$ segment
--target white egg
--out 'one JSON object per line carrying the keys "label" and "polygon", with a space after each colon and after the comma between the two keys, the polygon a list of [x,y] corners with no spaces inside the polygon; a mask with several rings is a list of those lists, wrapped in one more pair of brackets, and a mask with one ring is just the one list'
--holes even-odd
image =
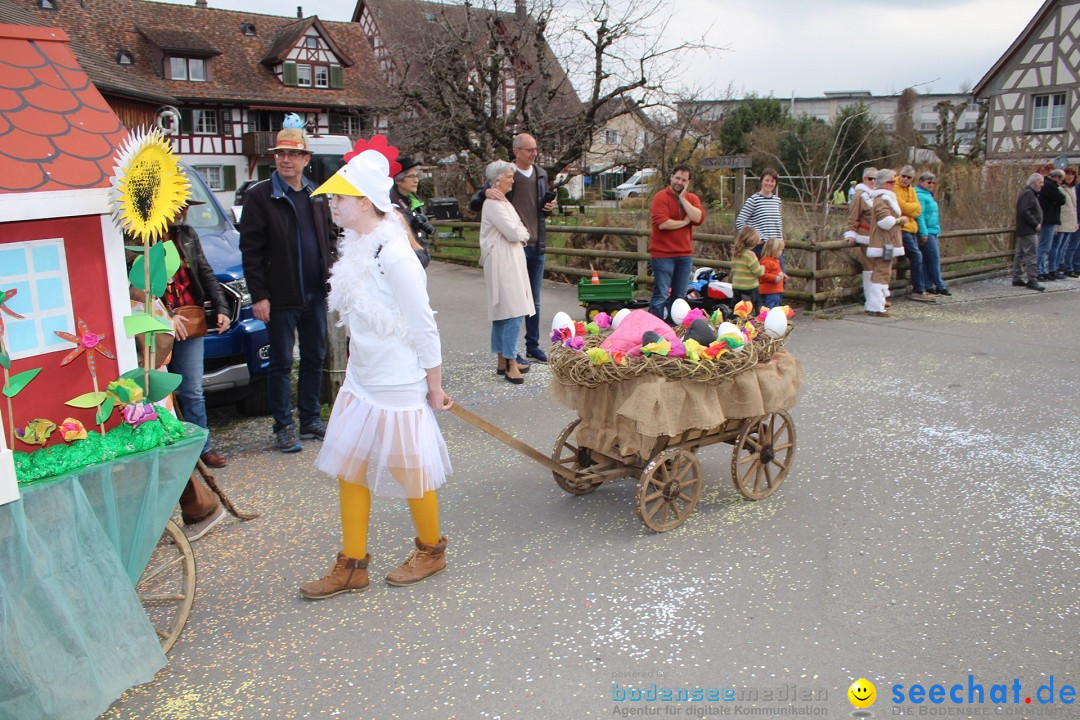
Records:
{"label": "white egg", "polygon": [[676,298],[671,305],[670,314],[671,319],[676,325],[681,325],[686,316],[690,311],[690,306],[683,298]]}
{"label": "white egg", "polygon": [[627,308],[622,308],[615,314],[612,320],[611,326],[613,330],[618,328],[622,322],[631,312],[631,310]]}
{"label": "white egg", "polygon": [[736,325],[730,322],[725,321],[718,326],[717,331],[718,336],[722,336],[726,334],[735,334],[742,335],[741,329]]}
{"label": "white egg", "polygon": [[575,332],[575,325],[570,315],[563,311],[559,311],[553,316],[551,328],[553,333],[556,329],[569,328],[572,336]]}
{"label": "white egg", "polygon": [[765,333],[772,338],[778,338],[783,337],[786,332],[788,325],[788,320],[784,309],[780,307],[776,307],[769,310],[764,321],[763,326]]}

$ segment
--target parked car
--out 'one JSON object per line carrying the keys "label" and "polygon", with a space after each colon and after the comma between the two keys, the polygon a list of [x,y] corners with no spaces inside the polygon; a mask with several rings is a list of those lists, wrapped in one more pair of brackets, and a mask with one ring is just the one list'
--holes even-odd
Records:
{"label": "parked car", "polygon": [[656,173],[656,169],[642,169],[633,175],[627,180],[615,188],[615,195],[618,200],[649,194],[650,189],[649,184],[650,180]]}
{"label": "parked car", "polygon": [[218,201],[199,175],[190,166],[182,165],[191,185],[191,197],[205,204],[192,206],[187,212],[187,222],[198,234],[208,260],[222,286],[229,308],[231,323],[228,331],[222,334],[213,329],[204,340],[204,365],[203,386],[209,403],[236,402],[241,412],[250,415],[265,415],[270,411],[265,379],[269,363],[269,334],[265,323],[254,318],[251,308],[252,303],[243,272],[238,233]]}

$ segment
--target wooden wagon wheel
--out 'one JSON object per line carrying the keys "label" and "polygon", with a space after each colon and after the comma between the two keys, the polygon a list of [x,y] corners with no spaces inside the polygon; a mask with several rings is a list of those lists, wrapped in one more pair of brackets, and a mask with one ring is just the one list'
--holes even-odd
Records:
{"label": "wooden wagon wheel", "polygon": [[637,489],[637,512],[646,526],[658,533],[674,529],[683,523],[697,503],[703,488],[703,473],[699,462],[692,451],[682,448],[673,448],[661,452],[652,459],[643,472]]}
{"label": "wooden wagon wheel", "polygon": [[759,500],[767,497],[780,487],[790,470],[796,446],[796,437],[794,423],[786,411],[780,411],[745,421],[733,451],[732,464],[732,477],[736,487],[742,495],[751,500]]}
{"label": "wooden wagon wheel", "polygon": [[195,596],[196,568],[192,548],[182,530],[174,521],[170,520],[153,553],[146,569],[137,584],[137,593],[161,641],[163,651],[167,653],[176,642],[190,615]]}
{"label": "wooden wagon wheel", "polygon": [[581,477],[581,471],[597,464],[592,458],[588,448],[578,447],[571,442],[574,430],[581,421],[580,418],[571,422],[561,433],[554,446],[551,459],[578,474],[571,480],[553,471],[553,476],[558,486],[570,494],[583,495],[590,493],[602,484],[602,480],[588,479]]}

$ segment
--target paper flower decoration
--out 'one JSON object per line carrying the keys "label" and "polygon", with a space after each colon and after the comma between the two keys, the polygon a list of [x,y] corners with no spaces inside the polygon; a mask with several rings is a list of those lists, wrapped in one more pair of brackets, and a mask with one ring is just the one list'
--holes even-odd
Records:
{"label": "paper flower decoration", "polygon": [[686,338],[683,342],[686,352],[686,359],[693,362],[700,362],[702,353],[704,349],[697,341],[691,338]]}
{"label": "paper flower decoration", "polygon": [[587,323],[586,327],[587,333],[591,335],[599,335],[600,326],[594,321]]}
{"label": "paper flower decoration", "polygon": [[77,322],[79,337],[65,331],[53,331],[56,335],[77,345],[61,362],[61,366],[67,365],[85,351],[89,371],[92,377],[96,379],[96,354],[100,353],[111,360],[116,357],[100,343],[107,336],[89,331],[85,322],[80,318]]}
{"label": "paper flower decoration", "polygon": [[306,124],[303,118],[295,113],[287,113],[282,124],[282,129],[305,129]]}
{"label": "paper flower decoration", "polygon": [[554,343],[563,343],[563,344],[574,336],[571,328],[567,327],[560,327],[552,330],[551,341]]}
{"label": "paper flower decoration", "polygon": [[743,332],[748,340],[752,340],[757,336],[758,332],[757,328],[750,322],[746,322],[743,328]]}
{"label": "paper flower decoration", "polygon": [[612,323],[612,318],[608,313],[601,311],[595,315],[593,320],[599,328],[604,329],[610,328]]}
{"label": "paper flower decoration", "polygon": [[354,157],[366,150],[373,150],[383,155],[387,160],[390,167],[389,174],[392,178],[401,172],[402,166],[397,160],[399,153],[398,148],[389,145],[386,137],[381,134],[376,134],[368,141],[361,138],[354,143],[353,150],[342,157],[346,164]]}
{"label": "paper flower decoration", "polygon": [[15,436],[24,443],[30,445],[44,445],[56,427],[55,423],[47,419],[39,418],[29,422],[23,430],[15,429]]}
{"label": "paper flower decoration", "polygon": [[170,143],[159,128],[148,130],[141,128],[130,133],[120,149],[109,194],[113,220],[117,227],[147,243],[157,239],[166,231],[168,224],[186,203],[190,193],[190,185],[174,154]]}
{"label": "paper flower decoration", "polygon": [[571,337],[563,343],[565,348],[566,347],[573,350],[580,351],[584,346],[584,337]]}
{"label": "paper flower decoration", "polygon": [[714,325],[718,325],[724,321],[724,317],[722,311],[718,308],[710,315],[710,322]]}
{"label": "paper flower decoration", "polygon": [[125,406],[121,411],[121,415],[125,421],[134,427],[137,427],[147,421],[157,419],[158,417],[154,404],[134,403]]}
{"label": "paper flower decoration", "polygon": [[5,332],[3,317],[4,313],[16,319],[26,319],[21,315],[16,313],[6,306],[7,301],[17,294],[17,289],[9,289],[0,292],[0,320],[0,336]]}
{"label": "paper flower decoration", "polygon": [[704,311],[700,308],[692,308],[683,319],[682,324],[687,327],[693,324],[694,321],[698,319],[707,319]]}
{"label": "paper flower decoration", "polygon": [[609,352],[599,347],[593,347],[588,349],[584,352],[588,355],[593,365],[601,365],[611,363],[612,359]]}
{"label": "paper flower decoration", "polygon": [[784,311],[787,318],[789,319],[795,316],[795,311],[792,307],[787,305],[782,305],[784,306],[780,306]]}
{"label": "paper flower decoration", "polygon": [[746,343],[746,337],[740,334],[729,333],[719,337],[717,342],[725,345],[729,349],[734,350],[742,348]]}
{"label": "paper flower decoration", "polygon": [[585,323],[581,321],[574,321],[575,333],[576,336],[584,336],[587,332],[587,328]]}
{"label": "paper flower decoration", "polygon": [[642,354],[647,357],[652,355],[667,356],[671,350],[671,342],[666,339],[660,339],[662,340],[649,343],[642,347]]}
{"label": "paper flower decoration", "polygon": [[144,398],[143,388],[130,378],[122,378],[111,382],[106,386],[106,391],[114,395],[121,404],[129,404],[142,402]]}
{"label": "paper flower decoration", "polygon": [[749,301],[744,300],[737,303],[734,307],[734,314],[743,319],[748,318],[753,312],[753,304]]}
{"label": "paper flower decoration", "polygon": [[770,309],[766,307],[762,307],[754,321],[760,324],[764,322]]}
{"label": "paper flower decoration", "polygon": [[69,443],[77,440],[86,439],[88,435],[83,423],[76,419],[68,417],[64,420],[59,427],[64,441]]}
{"label": "paper flower decoration", "polygon": [[719,340],[704,350],[705,358],[712,360],[721,356],[729,350],[729,348],[726,342],[722,340]]}
{"label": "paper flower decoration", "polygon": [[613,363],[617,365],[625,365],[627,362],[627,360],[624,352],[619,350],[610,351],[611,358]]}

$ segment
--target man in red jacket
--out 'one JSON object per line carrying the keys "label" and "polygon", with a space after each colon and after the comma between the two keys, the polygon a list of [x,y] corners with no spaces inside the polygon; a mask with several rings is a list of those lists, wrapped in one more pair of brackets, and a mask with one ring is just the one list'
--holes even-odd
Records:
{"label": "man in red jacket", "polygon": [[674,168],[670,177],[669,186],[655,195],[651,204],[651,228],[649,249],[654,279],[653,291],[648,310],[661,319],[666,319],[672,300],[685,296],[692,266],[692,237],[693,227],[703,224],[705,217],[705,212],[697,195],[688,191],[691,174],[691,168],[683,163]]}

